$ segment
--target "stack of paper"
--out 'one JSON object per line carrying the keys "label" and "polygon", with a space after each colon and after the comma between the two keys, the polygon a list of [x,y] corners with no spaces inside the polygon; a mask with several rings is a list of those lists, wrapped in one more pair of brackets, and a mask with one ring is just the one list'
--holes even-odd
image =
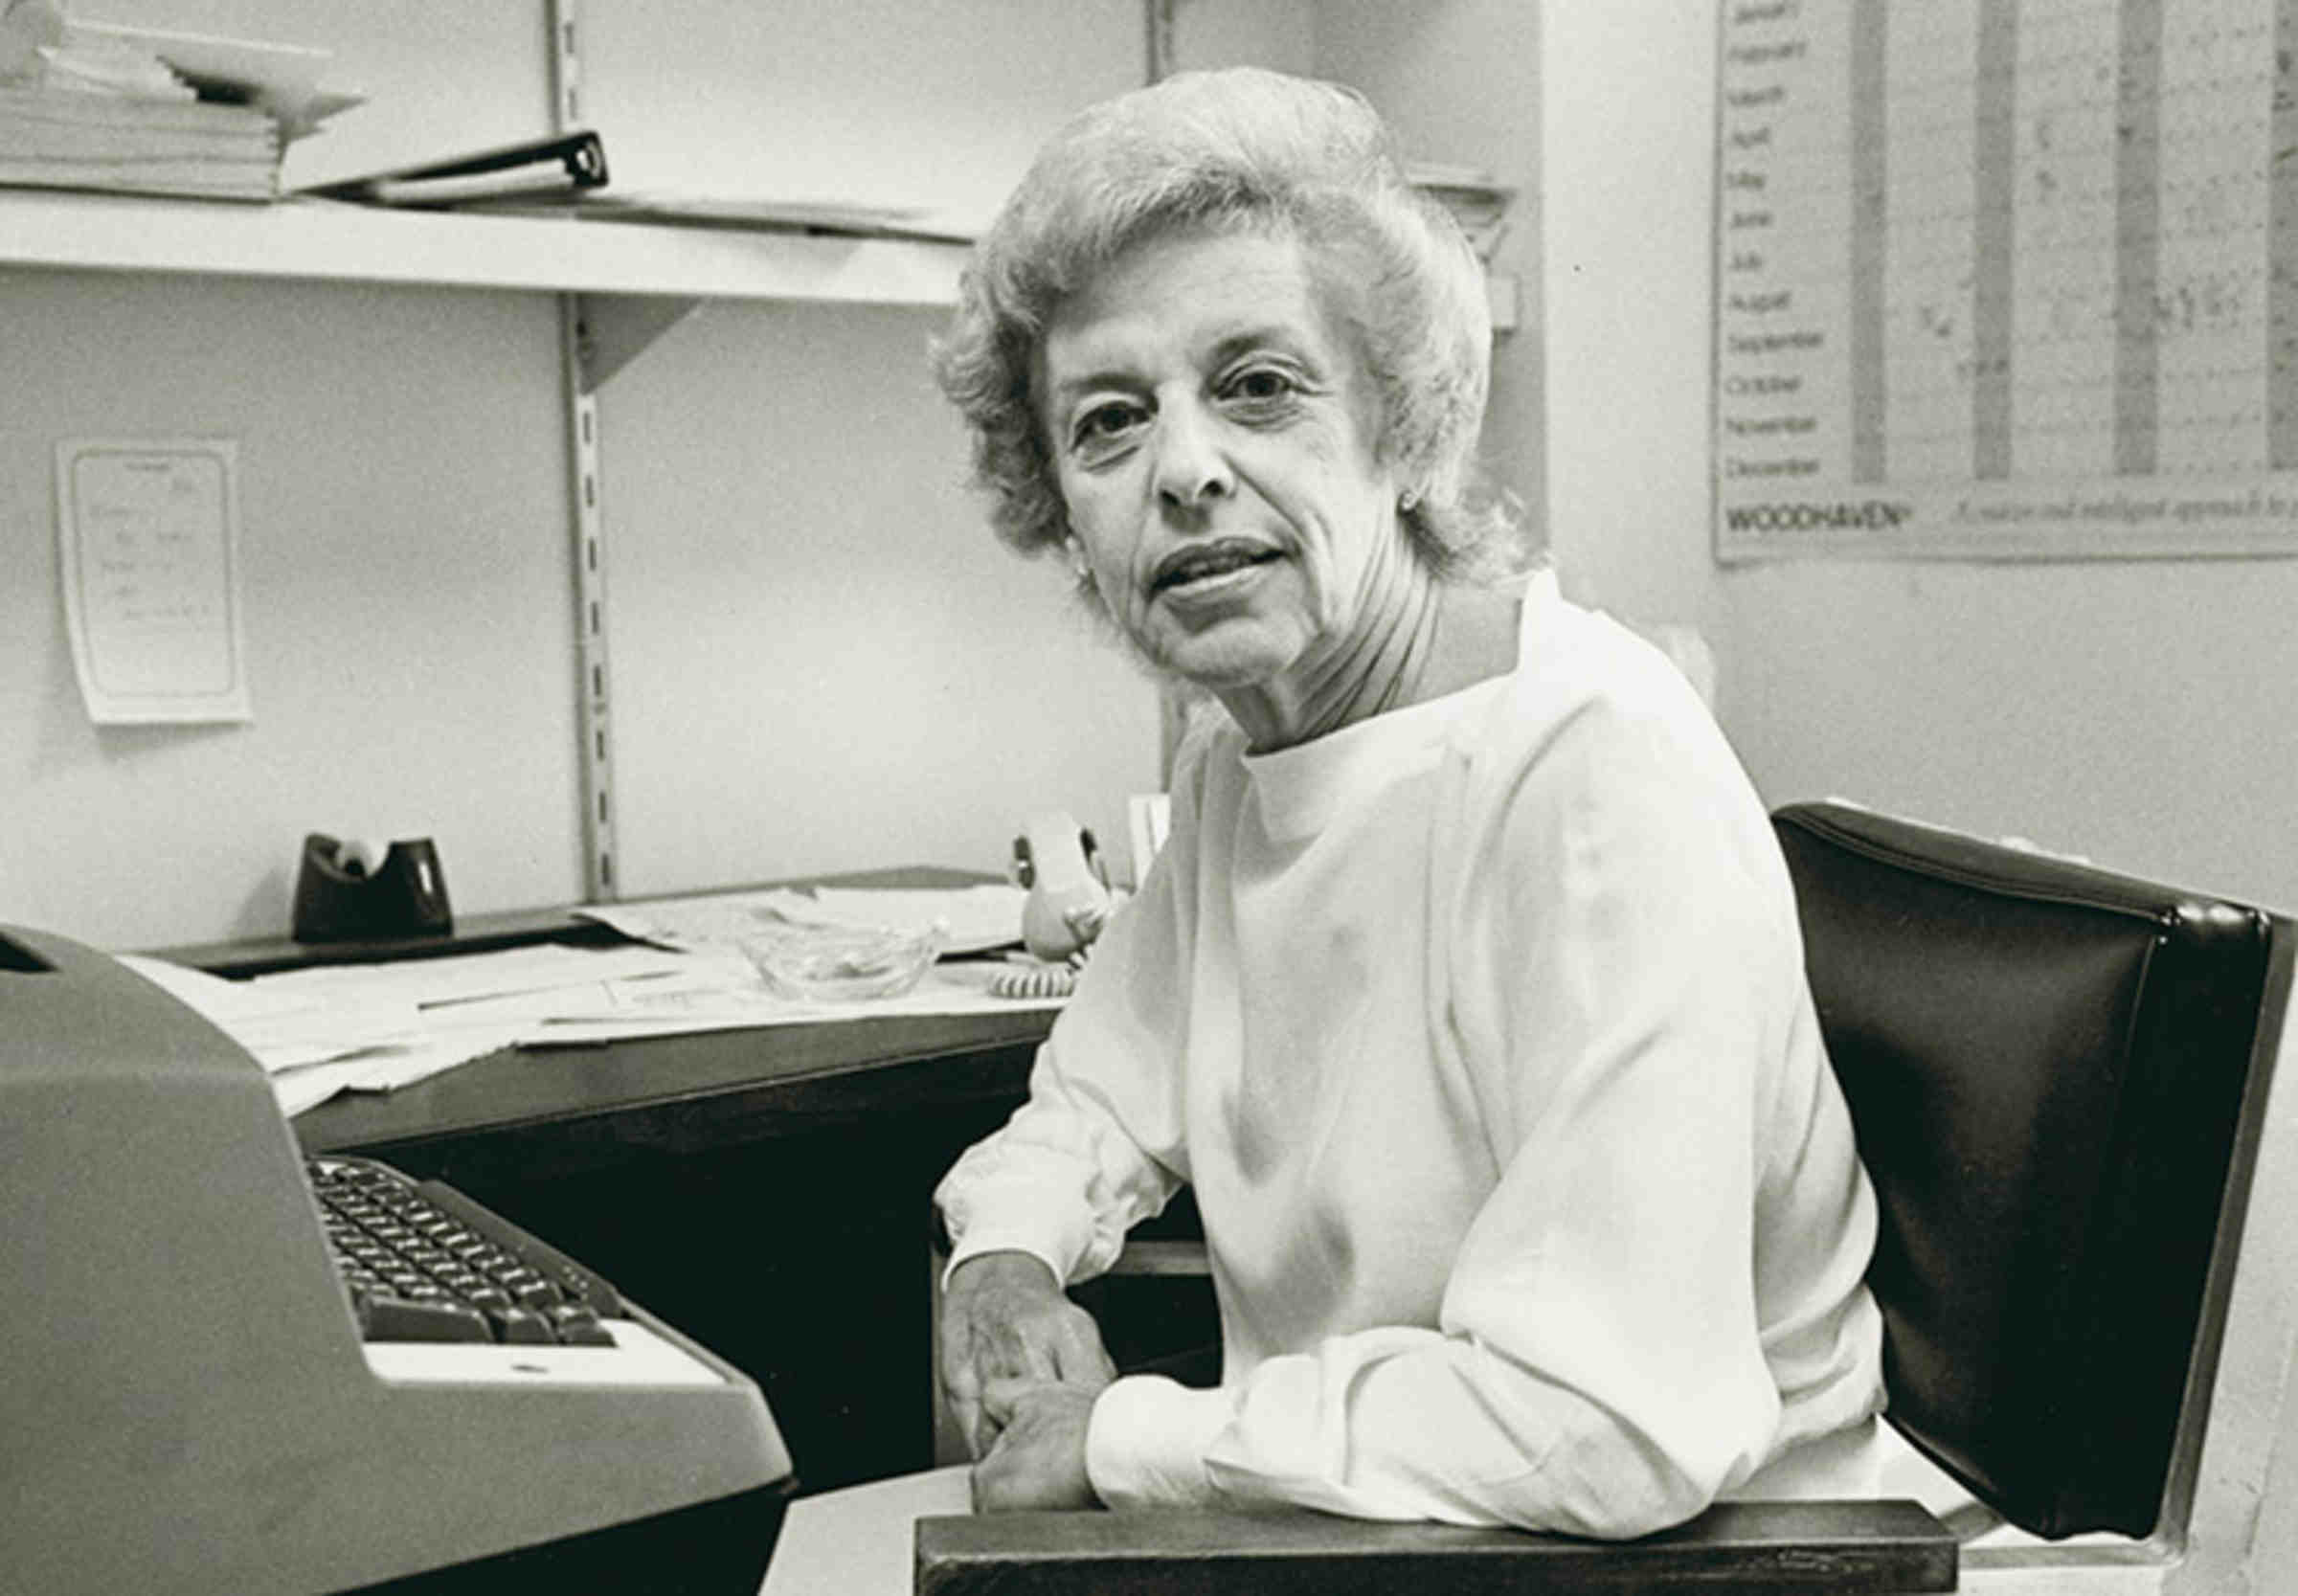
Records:
{"label": "stack of paper", "polygon": [[802,1001],[769,991],[735,944],[765,922],[845,926],[938,923],[959,946],[980,949],[1019,943],[1025,891],[987,884],[952,889],[783,889],[662,900],[582,911],[642,939],[600,948],[546,944],[407,960],[319,965],[236,981],[151,957],[124,954],[122,961],[187,1003],[238,1042],[263,1066],[284,1113],[293,1115],[342,1091],[389,1091],[507,1047],[562,1048],[649,1037],[897,1015],[988,1014],[1060,1007],[1060,996],[1007,997],[996,989],[997,962],[940,963],[900,997]]}
{"label": "stack of paper", "polygon": [[200,1013],[246,1048],[268,1073],[283,1111],[291,1114],[346,1090],[387,1091],[517,1044],[548,1017],[568,1006],[588,1014],[614,1005],[602,989],[623,983],[644,984],[691,971],[690,957],[642,946],[594,950],[548,945],[385,964],[324,965],[236,981],[159,959],[126,954],[121,960]]}
{"label": "stack of paper", "polygon": [[292,993],[270,991],[155,958],[125,955],[121,961],[202,1015],[249,1050],[268,1074],[284,1112],[292,1114],[365,1078],[382,1058],[394,1057],[425,1042],[417,1006],[387,993],[363,994],[357,1001],[323,1006]]}
{"label": "stack of paper", "polygon": [[197,35],[133,31],[65,22],[56,7],[37,0],[13,0],[0,18],[0,183],[261,201],[280,197],[282,153],[288,140],[314,129],[321,119],[358,101],[357,97],[326,93],[316,87],[326,52]]}
{"label": "stack of paper", "polygon": [[249,107],[193,101],[177,102],[66,90],[0,88],[0,180],[8,183],[262,200],[277,197],[280,147],[278,125],[268,114]]}

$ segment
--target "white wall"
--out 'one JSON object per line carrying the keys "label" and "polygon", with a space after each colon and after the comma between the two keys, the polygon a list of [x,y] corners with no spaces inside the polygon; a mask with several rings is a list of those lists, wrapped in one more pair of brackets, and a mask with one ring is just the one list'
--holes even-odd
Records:
{"label": "white wall", "polygon": [[1398,6],[1384,0],[1325,0],[1315,8],[1315,71],[1363,89],[1381,110],[1412,158],[1484,168],[1517,191],[1508,227],[1491,264],[1518,281],[1520,326],[1495,339],[1491,395],[1479,457],[1490,484],[1518,498],[1536,540],[1544,534],[1545,383],[1541,241],[1543,234],[1540,8],[1523,0],[1445,0]]}
{"label": "white wall", "polygon": [[1713,636],[1718,620],[1706,539],[1709,201],[1712,45],[1699,30],[1712,27],[1705,0],[1612,0],[1542,6],[1543,77],[1538,111],[1543,147],[1544,337],[1547,350],[1547,511],[1551,547],[1567,594],[1639,620],[1694,622]]}
{"label": "white wall", "polygon": [[[288,872],[306,830],[438,837],[459,908],[541,903],[578,885],[569,589],[552,305],[543,298],[42,273],[0,274],[0,629],[7,663],[0,691],[0,916],[101,942],[136,945],[286,929]],[[83,713],[60,618],[53,507],[53,445],[58,438],[191,436],[237,438],[245,627],[256,718],[252,726],[94,728]]]}
{"label": "white wall", "polygon": [[1067,806],[1113,844],[1125,836],[1123,797],[1158,786],[1155,691],[1075,611],[1057,564],[1025,564],[994,542],[962,486],[966,452],[925,369],[939,313],[867,307],[705,305],[614,379],[601,404],[603,502],[614,532],[609,595],[623,879],[628,896],[912,860],[1001,868],[1021,817],[1036,807]]}
{"label": "white wall", "polygon": [[1715,13],[1710,0],[1613,0],[1544,8],[1550,512],[1568,587],[1638,618],[1697,619],[1721,659],[1724,722],[1769,801],[1836,795],[1980,833],[2016,835],[2113,866],[2283,906],[2298,905],[2292,795],[2298,791],[2298,563],[2269,560],[2000,565],[1794,563],[1720,571],[1709,556],[1707,481]]}

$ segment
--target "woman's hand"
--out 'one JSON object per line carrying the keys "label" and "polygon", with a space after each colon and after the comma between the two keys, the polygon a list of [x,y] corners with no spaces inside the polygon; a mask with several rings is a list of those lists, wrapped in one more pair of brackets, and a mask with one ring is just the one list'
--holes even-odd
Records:
{"label": "woman's hand", "polygon": [[971,1472],[974,1511],[982,1513],[1007,1510],[1093,1508],[1100,1505],[1087,1470],[1087,1436],[1096,1390],[1082,1385],[1024,1380],[1002,1380],[988,1384],[983,1397],[984,1413],[997,1431],[995,1444]]}
{"label": "woman's hand", "polygon": [[[964,1262],[952,1273],[942,1302],[940,1362],[945,1398],[974,1457],[981,1460],[997,1441],[1012,1406],[1000,1411],[984,1404],[992,1383],[1014,1381],[1070,1387],[1081,1393],[1086,1405],[1116,1374],[1092,1317],[1069,1299],[1044,1262],[1026,1253],[1005,1251],[981,1254]],[[1080,1430],[1078,1468],[1082,1473],[1082,1434]]]}

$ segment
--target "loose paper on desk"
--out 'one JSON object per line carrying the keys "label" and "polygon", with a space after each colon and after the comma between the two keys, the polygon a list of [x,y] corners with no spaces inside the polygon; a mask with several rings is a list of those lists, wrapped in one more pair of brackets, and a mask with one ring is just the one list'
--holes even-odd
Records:
{"label": "loose paper on desk", "polygon": [[229,1035],[257,1060],[268,1076],[282,1113],[290,1116],[371,1077],[385,1057],[400,1057],[428,1044],[416,1005],[380,992],[327,1003],[146,956],[123,954],[120,962],[164,989]]}
{"label": "loose paper on desk", "polygon": [[634,943],[601,949],[546,944],[464,955],[320,966],[235,980],[133,955],[122,960],[172,993],[245,1046],[265,1068],[283,1113],[293,1115],[342,1091],[388,1091],[510,1047],[546,1048],[702,1032],[880,1017],[1002,1013],[1060,1007],[1060,998],[1005,999],[989,990],[998,963],[946,963],[931,968],[915,989],[897,997],[801,1002],[768,990],[744,956],[721,947],[685,953]]}
{"label": "loose paper on desk", "polygon": [[236,442],[216,439],[146,440],[67,439],[56,445],[56,505],[62,599],[79,680],[89,718],[95,725],[251,721],[237,556],[238,505]]}
{"label": "loose paper on desk", "polygon": [[[627,986],[644,987],[692,975],[696,957],[638,945],[595,949],[546,944],[482,953],[398,961],[319,966],[259,977],[249,983],[266,997],[302,1005],[317,1016],[356,1014],[369,1005],[402,1006],[416,1016],[416,1036],[344,1057],[312,1081],[315,1088],[333,1076],[341,1090],[386,1092],[520,1044],[548,1019],[561,1012],[593,1012],[615,1001],[609,993]],[[273,1081],[284,1104],[298,1083],[276,1073]]]}
{"label": "loose paper on desk", "polygon": [[990,990],[1001,965],[992,961],[944,962],[930,967],[914,988],[898,995],[865,999],[801,1000],[775,993],[745,969],[730,970],[718,955],[696,954],[697,970],[687,978],[616,983],[591,993],[601,1001],[586,1007],[565,1000],[519,1038],[520,1046],[536,1048],[727,1030],[898,1016],[915,1017],[1006,1013],[1060,1008],[1067,1000],[1060,996],[1006,998]]}
{"label": "loose paper on desk", "polygon": [[595,950],[550,945],[404,961],[326,965],[237,981],[147,956],[122,955],[122,962],[170,992],[245,1047],[265,1069],[283,1113],[293,1115],[344,1090],[387,1091],[519,1044],[544,1018],[561,1011],[591,1013],[615,1002],[605,989],[690,974],[695,957],[641,946]]}
{"label": "loose paper on desk", "polygon": [[601,921],[636,939],[687,950],[728,949],[759,931],[761,922],[919,929],[939,921],[946,927],[945,955],[978,952],[1021,942],[1025,889],[1006,884],[987,883],[951,889],[863,888],[816,888],[808,891],[776,888],[581,908],[576,913]]}

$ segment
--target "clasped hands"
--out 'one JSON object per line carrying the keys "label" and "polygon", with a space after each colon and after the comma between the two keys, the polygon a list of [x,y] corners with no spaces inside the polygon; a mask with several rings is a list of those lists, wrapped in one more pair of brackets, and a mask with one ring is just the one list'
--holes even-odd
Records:
{"label": "clasped hands", "polygon": [[951,1274],[942,1303],[940,1363],[946,1400],[976,1461],[972,1475],[974,1506],[978,1512],[1040,1508],[1085,1508],[1098,1505],[1087,1470],[1086,1442],[1093,1400],[1116,1376],[1092,1316],[1070,1300],[1045,1263],[1029,1254],[1009,1251],[981,1254],[967,1260]]}

